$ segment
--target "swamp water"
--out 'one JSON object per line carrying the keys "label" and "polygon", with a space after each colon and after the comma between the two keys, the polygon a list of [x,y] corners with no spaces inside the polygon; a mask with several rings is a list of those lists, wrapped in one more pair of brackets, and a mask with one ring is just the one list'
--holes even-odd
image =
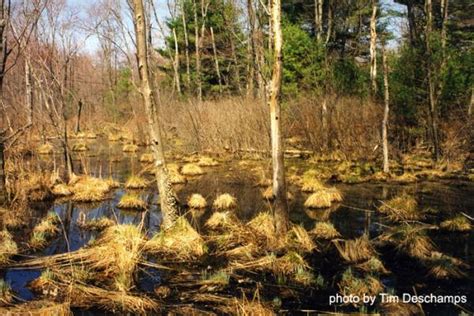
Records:
{"label": "swamp water", "polygon": [[[380,201],[387,200],[403,192],[415,194],[420,209],[429,208],[437,210],[436,215],[431,215],[424,221],[433,225],[463,212],[474,217],[474,184],[465,182],[423,182],[407,185],[364,183],[351,185],[335,184],[344,196],[344,201],[327,210],[307,210],[302,206],[308,194],[301,193],[298,187],[290,185],[289,189],[295,198],[290,201],[290,217],[293,222],[302,224],[307,230],[313,228],[315,221],[331,221],[345,239],[356,238],[365,233],[371,238],[375,238],[386,230],[388,224],[377,211]],[[151,183],[148,189],[137,191],[148,204],[149,208],[146,212],[126,211],[115,207],[126,190],[117,189],[110,195],[110,199],[100,203],[76,203],[66,200],[56,200],[54,204],[38,204],[34,207],[41,217],[52,211],[59,215],[63,231],[44,251],[30,255],[48,255],[77,250],[96,237],[97,233],[80,229],[77,222],[105,217],[113,219],[119,223],[142,223],[150,236],[158,231],[161,219],[153,176],[147,176]],[[249,168],[245,168],[235,161],[227,161],[215,167],[203,167],[205,175],[189,178],[187,184],[176,186],[179,198],[184,203],[193,192],[204,196],[209,204],[221,193],[229,193],[236,197],[238,205],[236,213],[243,222],[247,221],[259,212],[269,210],[269,203],[262,198],[262,188],[257,186]],[[428,294],[443,295],[467,295],[469,301],[462,306],[469,311],[474,311],[472,273],[466,270],[467,276],[460,280],[437,280],[421,271],[413,259],[394,255],[393,251],[387,250],[380,253],[381,260],[392,273],[381,279],[386,291],[391,291],[399,295],[414,292],[414,285],[418,290],[418,295]],[[145,166],[138,161],[141,152],[130,154],[122,153],[120,144],[100,145],[95,141],[90,143],[91,151],[74,154],[76,166],[93,176],[112,177],[123,184],[131,174],[138,174]],[[334,273],[345,265],[332,257],[316,255],[312,266],[324,276],[327,290],[307,291],[299,297],[291,299],[282,298],[282,309],[292,314],[298,314],[304,311],[345,311],[346,307],[328,307],[330,295],[336,294],[337,287]],[[474,240],[471,233],[452,233],[433,230],[428,233],[439,251],[462,260],[470,266],[474,266]],[[19,297],[25,300],[32,300],[34,296],[26,284],[40,276],[41,270],[7,269],[1,272],[5,280]],[[459,315],[462,309],[451,304],[423,304],[424,313],[436,315]],[[140,277],[139,290],[148,292],[161,282],[160,273],[152,269]],[[209,206],[206,210],[187,212],[186,216],[192,225],[199,231],[212,212]],[[262,279],[264,299],[270,301],[278,299],[272,288],[276,285]],[[42,166],[48,169],[60,161],[61,155],[43,157]],[[87,312],[87,314],[102,314],[102,312]],[[235,296],[242,296],[236,290]],[[76,310],[77,315],[84,312]]]}

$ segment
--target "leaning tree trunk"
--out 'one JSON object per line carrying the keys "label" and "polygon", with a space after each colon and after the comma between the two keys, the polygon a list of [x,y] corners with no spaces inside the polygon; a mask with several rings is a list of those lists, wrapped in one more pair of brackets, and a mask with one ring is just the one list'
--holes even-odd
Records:
{"label": "leaning tree trunk", "polygon": [[432,139],[434,150],[434,159],[439,162],[440,156],[440,150],[438,128],[437,105],[435,90],[435,82],[433,71],[433,59],[431,46],[432,20],[432,4],[431,0],[426,0],[425,5],[425,9],[427,17],[425,33],[426,48],[427,54],[427,70],[428,84],[429,106],[430,120]]}
{"label": "leaning tree trunk", "polygon": [[160,199],[161,211],[163,217],[162,224],[163,229],[169,228],[175,221],[178,215],[178,205],[176,195],[169,181],[165,160],[161,132],[156,104],[157,100],[154,100],[153,93],[153,84],[149,77],[149,68],[147,56],[147,47],[143,4],[142,0],[133,0],[134,22],[136,35],[138,67],[140,76],[140,84],[139,89],[144,102],[153,155],[155,159],[155,173]]}
{"label": "leaning tree trunk", "polygon": [[4,157],[4,143],[3,138],[0,134],[0,206],[6,203],[7,199],[6,185],[6,181]]}
{"label": "leaning tree trunk", "polygon": [[285,234],[288,229],[289,220],[286,185],[285,180],[284,157],[284,151],[282,147],[281,126],[281,109],[279,99],[282,75],[282,41],[281,18],[281,0],[272,0],[271,18],[273,27],[272,31],[273,35],[273,71],[270,86],[269,105],[270,109],[271,129],[272,160],[273,176],[274,214],[274,222],[276,234]]}
{"label": "leaning tree trunk", "polygon": [[372,13],[370,23],[370,76],[372,87],[372,92],[374,96],[377,92],[377,82],[376,80],[377,72],[376,46],[377,38],[376,26],[377,8],[377,4],[376,0],[372,0]]}
{"label": "leaning tree trunk", "polygon": [[386,54],[384,45],[382,45],[382,59],[383,67],[384,89],[384,113],[382,125],[382,134],[383,156],[383,173],[390,173],[389,166],[388,140],[388,135],[387,129],[389,114],[389,89],[388,72],[388,68]]}
{"label": "leaning tree trunk", "polygon": [[80,126],[80,122],[82,111],[82,109],[83,105],[82,100],[79,100],[78,104],[78,108],[77,117],[76,126],[75,130],[76,134],[80,132],[81,131]]}

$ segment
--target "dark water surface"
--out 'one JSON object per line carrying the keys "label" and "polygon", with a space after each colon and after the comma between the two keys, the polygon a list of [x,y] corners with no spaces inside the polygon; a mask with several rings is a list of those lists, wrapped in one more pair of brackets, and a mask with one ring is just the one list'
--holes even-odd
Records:
{"label": "dark water surface", "polygon": [[[330,220],[345,238],[356,238],[367,232],[372,239],[387,229],[387,224],[375,209],[383,201],[403,192],[407,192],[415,195],[421,209],[430,207],[438,211],[438,215],[427,218],[426,222],[436,224],[463,212],[474,217],[474,187],[472,183],[452,182],[420,182],[411,185],[371,184],[367,183],[351,185],[335,184],[343,192],[344,201],[329,210],[304,210],[303,204],[307,196],[299,191],[297,187],[290,186],[290,190],[296,198],[290,202],[291,220],[302,225],[311,230],[317,220]],[[38,212],[44,215],[49,211],[54,211],[60,216],[63,226],[63,234],[49,245],[40,255],[54,254],[77,250],[96,237],[96,233],[79,229],[77,220],[107,217],[113,219],[120,223],[144,223],[148,234],[152,235],[158,231],[161,219],[159,208],[157,204],[157,191],[153,185],[148,189],[139,192],[150,207],[147,212],[126,211],[118,209],[116,205],[125,191],[119,188],[111,194],[110,199],[98,204],[87,203],[77,204],[70,201],[58,201],[51,207],[39,208]],[[206,173],[201,176],[189,179],[188,184],[177,186],[179,199],[184,202],[192,193],[201,193],[211,205],[215,197],[222,193],[229,193],[235,196],[238,202],[237,215],[244,221],[251,219],[256,213],[270,209],[268,203],[262,197],[262,188],[257,187],[250,171],[232,160],[218,166],[205,168]],[[436,281],[417,270],[416,264],[408,260],[381,253],[382,260],[392,273],[382,280],[387,289],[393,288],[394,293],[413,292],[413,285],[424,284],[421,294],[434,293],[440,295],[468,295],[468,304],[462,305],[472,311],[473,307],[473,292],[472,275],[469,271],[466,279],[454,281]],[[121,145],[98,141],[90,141],[91,151],[84,154],[75,154],[76,167],[94,176],[111,177],[123,183],[132,174],[138,174],[144,166],[137,161],[140,154],[126,154],[121,151]],[[471,233],[444,233],[437,231],[431,231],[430,236],[440,251],[460,259],[472,266],[474,265],[474,240]],[[20,298],[27,300],[34,298],[33,293],[26,287],[27,283],[41,275],[39,270],[24,270],[8,269],[3,273],[5,279]],[[422,306],[429,315],[458,315],[461,309],[449,304],[426,304]],[[159,273],[150,270],[146,275],[140,277],[140,290],[151,291],[160,281]],[[213,211],[208,210],[197,213],[190,212],[186,215],[198,230]],[[288,303],[288,308],[303,309],[319,308],[311,305],[312,301],[323,302],[326,298],[318,297],[304,297],[300,303]],[[43,167],[47,168],[59,162],[61,155],[44,157]]]}

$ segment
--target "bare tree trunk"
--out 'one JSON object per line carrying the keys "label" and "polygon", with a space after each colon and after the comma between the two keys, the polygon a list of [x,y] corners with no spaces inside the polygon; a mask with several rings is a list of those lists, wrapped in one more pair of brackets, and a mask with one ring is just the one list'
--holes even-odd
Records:
{"label": "bare tree trunk", "polygon": [[142,0],[133,0],[134,22],[136,35],[138,67],[140,75],[140,85],[139,89],[144,102],[146,112],[151,143],[151,147],[155,160],[155,173],[160,199],[161,210],[163,219],[162,226],[165,229],[170,227],[174,222],[178,215],[178,205],[176,195],[169,181],[164,154],[162,139],[157,107],[157,100],[154,100],[153,89],[153,84],[149,77],[150,76],[147,55],[147,50],[146,35],[143,4]]}
{"label": "bare tree trunk", "polygon": [[382,134],[383,156],[383,173],[390,173],[389,166],[388,140],[388,135],[387,128],[389,116],[389,103],[390,101],[389,96],[389,92],[388,67],[386,54],[385,49],[385,45],[382,45],[382,59],[383,67],[384,89],[384,113],[382,125]]}
{"label": "bare tree trunk", "polygon": [[215,61],[215,67],[217,76],[218,76],[219,91],[222,95],[222,82],[218,59],[217,52],[214,35],[213,29],[214,28],[210,27],[211,37],[212,44],[214,57]]}
{"label": "bare tree trunk", "polygon": [[470,102],[468,106],[468,110],[467,113],[469,117],[472,115],[472,110],[474,102],[474,87],[472,87],[471,90],[471,95]]}
{"label": "bare tree trunk", "polygon": [[323,28],[322,14],[323,6],[323,0],[315,0],[315,28],[316,38],[319,43],[321,40]]}
{"label": "bare tree trunk", "polygon": [[443,53],[443,61],[445,58],[445,53],[447,38],[447,30],[448,10],[448,5],[449,1],[447,0],[442,0],[440,1],[441,7],[442,24],[441,27],[441,42]]}
{"label": "bare tree trunk", "polygon": [[197,7],[196,0],[193,0],[194,17],[195,29],[195,53],[196,73],[196,77],[198,97],[199,102],[202,102],[202,92],[201,71],[200,51],[199,32],[199,26],[197,12]]}
{"label": "bare tree trunk", "polygon": [[173,33],[175,46],[175,55],[173,63],[175,82],[176,88],[179,96],[180,94],[181,96],[181,88],[179,72],[179,51],[176,33],[176,31],[177,30],[173,29]]}
{"label": "bare tree trunk", "polygon": [[427,57],[428,57],[427,64],[428,85],[429,101],[429,108],[431,128],[432,139],[434,150],[434,160],[439,161],[440,157],[440,153],[437,117],[437,110],[435,90],[435,85],[432,66],[433,67],[431,46],[432,20],[432,4],[431,0],[425,0],[425,12],[427,17],[425,34]]}
{"label": "bare tree trunk", "polygon": [[323,135],[323,145],[322,147],[325,152],[328,148],[329,141],[328,124],[328,119],[327,98],[327,93],[325,90],[324,94],[321,109],[321,119]]}
{"label": "bare tree trunk", "polygon": [[331,36],[333,28],[333,12],[331,2],[331,0],[328,1],[328,5],[327,24],[327,30],[325,42],[325,44],[326,46],[331,38]]}
{"label": "bare tree trunk", "polygon": [[247,15],[248,13],[250,32],[249,30],[248,52],[248,57],[249,65],[247,77],[247,95],[251,96],[255,96],[255,82],[254,84],[255,75],[258,71],[257,70],[256,45],[256,29],[255,23],[256,21],[254,9],[252,0],[247,0]]}
{"label": "bare tree trunk", "polygon": [[4,144],[3,135],[0,135],[0,206],[6,203],[7,200],[6,183],[5,165],[4,158]]}
{"label": "bare tree trunk", "polygon": [[82,100],[79,100],[78,105],[78,110],[77,115],[76,126],[75,130],[76,134],[80,132],[80,123],[82,111],[83,105]]}
{"label": "bare tree trunk", "polygon": [[182,1],[182,21],[184,30],[185,48],[186,69],[186,75],[187,75],[186,79],[186,83],[188,91],[189,93],[190,87],[190,82],[191,78],[190,69],[189,46],[189,41],[188,37],[187,24],[185,12],[184,1]]}
{"label": "bare tree trunk", "polygon": [[274,213],[274,223],[276,233],[282,236],[287,232],[289,224],[289,220],[286,185],[285,180],[284,155],[281,132],[281,108],[279,100],[281,86],[282,72],[282,41],[281,18],[281,0],[272,0],[271,18],[273,27],[272,31],[274,40],[273,68],[270,91],[269,100],[271,127],[272,159],[273,177]]}
{"label": "bare tree trunk", "polygon": [[374,96],[377,92],[377,83],[376,79],[377,73],[377,64],[376,51],[377,35],[376,28],[377,6],[377,0],[372,0],[372,13],[370,23],[370,76],[372,87],[372,92]]}

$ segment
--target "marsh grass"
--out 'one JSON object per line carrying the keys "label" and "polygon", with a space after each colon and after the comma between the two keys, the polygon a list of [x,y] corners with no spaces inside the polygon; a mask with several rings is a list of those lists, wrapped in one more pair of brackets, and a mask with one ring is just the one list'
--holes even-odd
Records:
{"label": "marsh grass", "polygon": [[451,219],[447,220],[446,220],[440,223],[440,228],[447,231],[458,232],[467,232],[471,230],[472,228],[470,221],[465,217],[461,215],[459,215]]}
{"label": "marsh grass", "polygon": [[365,296],[363,295],[375,296],[382,292],[384,288],[380,280],[373,276],[369,275],[362,278],[354,275],[351,268],[348,268],[343,274],[341,279],[339,283],[338,282],[339,292],[343,295],[351,295],[361,297]]}
{"label": "marsh grass", "polygon": [[2,230],[4,231],[0,231],[0,265],[3,265],[9,262],[10,258],[18,253],[18,248],[16,243],[13,239],[12,235],[6,230]]}
{"label": "marsh grass", "polygon": [[134,144],[126,144],[122,147],[122,151],[126,153],[134,153],[138,151],[138,146]]}
{"label": "marsh grass", "polygon": [[111,189],[111,187],[107,181],[102,179],[89,176],[75,176],[71,181],[69,185],[70,188],[73,193],[72,200],[78,202],[96,202],[105,200],[107,198],[107,194]]}
{"label": "marsh grass", "polygon": [[429,268],[428,274],[438,279],[459,279],[464,278],[468,275],[461,269],[466,269],[470,267],[459,259],[450,256],[436,251],[433,251],[430,256],[425,259],[424,262]]}
{"label": "marsh grass", "polygon": [[304,204],[305,207],[310,208],[327,208],[331,206],[332,195],[325,190],[320,190],[315,193],[311,194],[307,199]]}
{"label": "marsh grass", "polygon": [[130,189],[142,189],[147,188],[149,184],[147,180],[137,175],[131,175],[127,180],[125,184],[125,188]]}
{"label": "marsh grass", "polygon": [[195,193],[190,196],[187,202],[189,207],[195,209],[201,209],[206,207],[207,206],[207,202],[205,198],[202,195],[198,194]]}
{"label": "marsh grass", "polygon": [[300,189],[304,192],[315,192],[320,190],[324,190],[325,188],[324,184],[319,180],[316,178],[312,176],[303,176],[302,185],[302,189]]}
{"label": "marsh grass", "polygon": [[52,191],[52,193],[53,195],[61,197],[68,196],[72,195],[73,193],[67,185],[65,184],[60,183],[53,186]]}
{"label": "marsh grass", "polygon": [[341,237],[341,235],[336,229],[332,223],[328,222],[317,222],[314,227],[309,233],[314,236],[318,239],[322,239],[329,240]]}
{"label": "marsh grass", "polygon": [[[273,188],[270,186],[271,187],[267,187],[262,193],[262,197],[267,200],[272,201],[273,201],[274,197],[273,192]],[[291,200],[295,199],[290,191],[287,191],[287,200],[291,201]]]}
{"label": "marsh grass", "polygon": [[62,303],[58,303],[48,299],[43,300],[35,300],[14,305],[6,307],[0,307],[0,315],[24,315],[47,316],[51,315],[58,316],[69,316],[73,315],[70,309],[70,304],[67,302]]}
{"label": "marsh grass", "polygon": [[85,222],[81,224],[79,224],[79,227],[84,230],[97,231],[101,231],[105,229],[114,225],[115,225],[115,221],[106,217],[102,217],[98,219],[93,219]]}
{"label": "marsh grass", "polygon": [[192,163],[188,163],[184,165],[183,165],[181,169],[181,174],[185,175],[186,176],[196,176],[204,174],[204,172],[200,166],[196,164]]}
{"label": "marsh grass", "polygon": [[145,210],[147,207],[147,203],[141,199],[141,198],[138,194],[132,193],[125,193],[120,199],[120,200],[117,205],[118,208],[129,209],[141,210]]}
{"label": "marsh grass", "polygon": [[386,215],[389,220],[398,222],[401,221],[410,221],[422,219],[424,217],[422,213],[418,210],[418,203],[414,197],[405,193],[382,203],[382,204],[378,209],[381,213]]}
{"label": "marsh grass", "polygon": [[49,241],[57,235],[60,231],[58,225],[60,221],[58,216],[56,213],[50,212],[40,223],[33,228],[32,234],[29,241],[29,246],[34,249],[40,249],[45,247]]}
{"label": "marsh grass", "polygon": [[84,142],[78,142],[74,144],[73,145],[71,150],[77,152],[83,152],[89,150],[89,149],[86,143]]}
{"label": "marsh grass", "polygon": [[49,200],[53,198],[53,195],[50,188],[51,186],[51,178],[49,174],[43,173],[28,173],[24,179],[20,180],[19,185],[19,196],[23,197],[27,200],[31,202],[39,202]]}
{"label": "marsh grass", "polygon": [[368,238],[365,234],[360,237],[355,239],[347,240],[334,240],[332,241],[338,251],[340,255],[346,262],[351,263],[359,263],[363,261],[366,261],[373,257],[376,253]]}
{"label": "marsh grass", "polygon": [[218,164],[220,163],[211,157],[203,156],[201,157],[200,157],[197,163],[198,166],[204,167],[208,167],[220,165]]}
{"label": "marsh grass", "polygon": [[381,241],[388,242],[394,246],[398,252],[404,253],[414,258],[423,259],[429,257],[431,253],[436,249],[431,239],[426,234],[427,227],[405,224],[393,228],[389,231],[381,236]]}
{"label": "marsh grass", "polygon": [[217,210],[226,210],[236,208],[237,204],[236,198],[231,195],[227,193],[225,193],[220,195],[214,200],[213,204],[213,208]]}
{"label": "marsh grass", "polygon": [[310,253],[317,249],[316,245],[313,241],[308,233],[305,228],[299,225],[294,225],[287,234],[286,239],[286,244],[289,249],[294,249],[302,253]]}
{"label": "marsh grass", "polygon": [[207,250],[203,239],[199,234],[189,223],[184,217],[179,217],[171,227],[165,230],[161,231],[146,243],[145,247],[148,252],[162,254],[174,260],[189,260],[197,258],[203,255]]}
{"label": "marsh grass", "polygon": [[152,153],[145,153],[141,155],[139,161],[143,163],[152,163],[154,162],[154,158]]}
{"label": "marsh grass", "polygon": [[54,148],[52,144],[48,143],[45,143],[39,146],[38,146],[37,150],[38,154],[42,155],[46,155],[53,154],[54,150]]}
{"label": "marsh grass", "polygon": [[[8,305],[12,303],[13,301],[13,294],[11,288],[9,284],[5,282],[3,278],[1,278],[0,281],[0,306],[3,305]],[[0,312],[2,312],[1,307],[0,308]]]}
{"label": "marsh grass", "polygon": [[357,269],[368,273],[375,274],[384,275],[389,273],[380,259],[376,257],[372,257],[367,261],[353,266]]}

